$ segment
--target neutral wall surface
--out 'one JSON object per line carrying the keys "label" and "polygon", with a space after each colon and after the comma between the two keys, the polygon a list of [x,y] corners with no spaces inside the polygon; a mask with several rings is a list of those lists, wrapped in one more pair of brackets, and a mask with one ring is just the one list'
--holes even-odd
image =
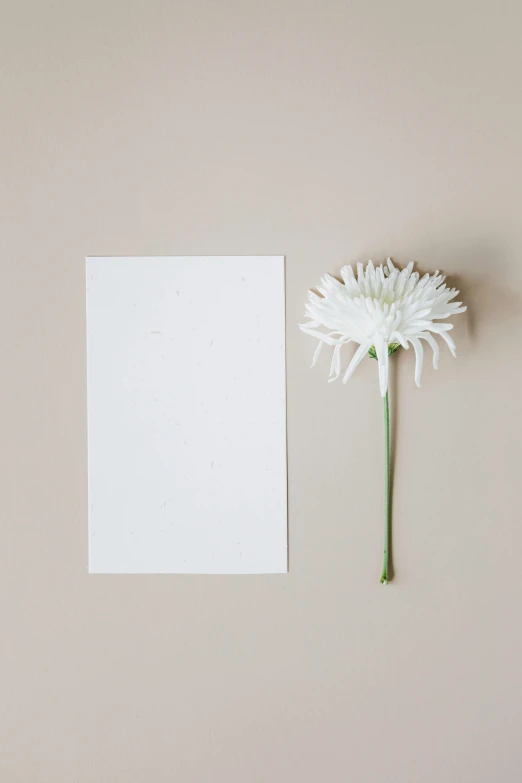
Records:
{"label": "neutral wall surface", "polygon": [[[2,372],[0,575],[0,783],[281,783],[285,782],[520,783],[522,718],[520,360],[522,329],[522,6],[517,2],[282,0],[146,0],[3,1],[0,36],[1,122],[0,160]],[[290,574],[265,577],[87,576],[85,255],[286,254]],[[459,287],[470,312],[456,318],[457,361],[444,348],[437,374],[426,361],[422,390],[414,387],[412,351],[394,356],[393,421],[395,430],[394,583],[379,587],[382,535],[382,411],[374,362],[365,360],[347,386],[327,383],[328,357],[309,370],[314,341],[297,330],[307,289],[348,261],[384,259],[389,253],[401,264],[417,259],[420,271],[442,268]]]}

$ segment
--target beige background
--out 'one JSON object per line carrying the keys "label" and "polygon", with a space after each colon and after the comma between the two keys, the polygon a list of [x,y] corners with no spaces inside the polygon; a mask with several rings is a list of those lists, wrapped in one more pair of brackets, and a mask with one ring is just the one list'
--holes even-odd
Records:
{"label": "beige background", "polygon": [[[414,783],[520,781],[522,718],[520,368],[522,298],[521,141],[522,6],[516,2],[433,2],[241,0],[22,2],[2,3],[1,59],[1,257],[2,381],[0,573],[0,783],[195,783],[370,782]],[[287,255],[289,501],[290,575],[269,577],[87,576],[84,255],[237,254]],[[427,365],[421,391],[414,386],[412,352],[394,357],[397,432],[394,543],[396,581],[386,590],[379,587],[382,534],[382,415],[374,362],[364,362],[348,386],[327,383],[328,357],[310,372],[314,340],[298,332],[307,288],[346,262],[388,255],[403,263],[416,258],[422,271],[441,267],[456,281],[471,312],[456,319],[457,362],[444,349],[438,374]]]}

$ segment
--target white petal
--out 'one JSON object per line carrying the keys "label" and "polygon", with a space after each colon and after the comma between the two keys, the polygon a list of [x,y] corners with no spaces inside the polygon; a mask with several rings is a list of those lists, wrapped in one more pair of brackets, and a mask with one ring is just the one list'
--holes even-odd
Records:
{"label": "white petal", "polygon": [[407,341],[402,332],[396,330],[391,333],[390,338],[390,342],[399,342],[405,350],[409,350],[409,346]]}
{"label": "white petal", "polygon": [[322,297],[318,296],[314,291],[310,290],[308,292],[308,299],[311,304],[315,304],[319,303],[323,301]]}
{"label": "white petal", "polygon": [[346,284],[351,284],[354,280],[354,276],[353,269],[351,265],[346,265],[341,268],[341,276]]}
{"label": "white petal", "polygon": [[454,358],[456,358],[456,348],[455,344],[453,340],[447,332],[441,332],[440,335],[445,341],[447,344]]}
{"label": "white petal", "polygon": [[371,315],[374,315],[376,311],[376,306],[373,299],[371,297],[367,297],[365,300],[366,307],[368,311]]}
{"label": "white petal", "polygon": [[389,362],[388,345],[381,335],[376,338],[375,343],[378,365],[379,383],[381,396],[385,398],[388,386],[388,366]]}
{"label": "white petal", "polygon": [[340,342],[339,338],[334,338],[329,335],[310,328],[306,325],[300,325],[301,330],[305,333],[318,339],[324,342],[329,345],[336,345]]}
{"label": "white petal", "polygon": [[318,358],[324,344],[324,341],[320,340],[318,344],[313,356],[311,367],[312,368],[316,365]]}
{"label": "white petal", "polygon": [[432,347],[433,351],[433,365],[434,369],[438,369],[439,355],[439,347],[437,342],[430,332],[424,332],[420,336],[427,341],[430,346]]}
{"label": "white petal", "polygon": [[365,344],[361,344],[355,353],[351,361],[343,378],[343,383],[346,383],[351,376],[358,365],[362,360],[366,354],[370,346],[370,342]]}
{"label": "white petal", "polygon": [[421,378],[423,362],[423,349],[422,345],[420,341],[417,337],[411,337],[410,340],[414,348],[416,358],[415,375],[415,382],[418,387],[422,386],[421,385]]}
{"label": "white petal", "polygon": [[341,343],[335,346],[332,359],[330,370],[330,374],[329,383],[335,380],[339,377],[340,371],[340,355]]}

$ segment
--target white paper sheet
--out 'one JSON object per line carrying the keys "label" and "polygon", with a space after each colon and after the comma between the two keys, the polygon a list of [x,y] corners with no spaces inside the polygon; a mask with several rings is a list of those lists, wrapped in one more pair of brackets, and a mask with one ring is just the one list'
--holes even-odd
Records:
{"label": "white paper sheet", "polygon": [[89,483],[89,573],[279,573],[287,571],[287,526],[284,257],[193,257],[109,258],[91,257],[86,260]]}

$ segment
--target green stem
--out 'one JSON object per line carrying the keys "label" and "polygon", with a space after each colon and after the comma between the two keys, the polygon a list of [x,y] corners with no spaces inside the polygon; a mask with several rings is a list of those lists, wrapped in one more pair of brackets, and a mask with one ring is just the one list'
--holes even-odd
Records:
{"label": "green stem", "polygon": [[384,399],[385,449],[385,473],[384,506],[384,542],[383,565],[382,573],[380,581],[382,585],[386,585],[389,580],[388,574],[389,564],[390,525],[390,432],[389,409],[388,390]]}

